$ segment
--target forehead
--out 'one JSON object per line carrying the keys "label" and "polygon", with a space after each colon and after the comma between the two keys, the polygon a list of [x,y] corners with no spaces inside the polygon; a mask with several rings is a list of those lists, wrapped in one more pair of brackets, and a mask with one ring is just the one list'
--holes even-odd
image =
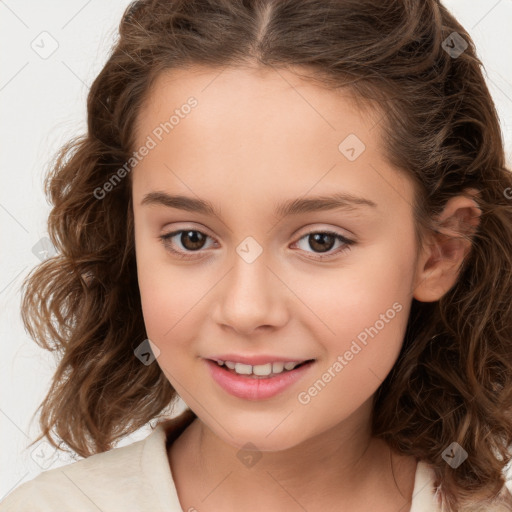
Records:
{"label": "forehead", "polygon": [[[254,137],[267,133],[273,136],[278,132],[294,137],[311,136],[314,131],[321,136],[326,131],[342,131],[349,126],[363,138],[368,128],[372,129],[381,117],[381,112],[363,102],[356,103],[356,97],[349,88],[330,89],[315,81],[305,79],[297,75],[300,71],[293,72],[287,69],[240,67],[212,68],[195,66],[164,71],[157,76],[147,93],[137,119],[136,133],[138,142],[155,127],[154,123],[168,120],[173,111],[184,107],[188,99],[192,97],[199,103],[194,109],[194,116],[201,123],[216,123],[217,130],[237,126],[235,133],[239,133],[240,124],[244,124]],[[304,119],[299,127],[295,123],[298,117]],[[172,130],[179,132],[177,124]]]}
{"label": "forehead", "polygon": [[193,192],[204,197],[231,189],[232,193],[252,198],[258,193],[264,198],[313,194],[326,194],[336,189],[367,197],[385,208],[399,197],[410,205],[412,198],[411,184],[385,161],[378,122],[383,114],[370,108],[360,109],[347,89],[333,90],[302,79],[292,72],[284,69],[234,68],[197,68],[164,71],[154,82],[139,113],[136,129],[136,148],[142,146],[150,137],[155,145],[133,170],[134,194],[169,188],[173,192]]}

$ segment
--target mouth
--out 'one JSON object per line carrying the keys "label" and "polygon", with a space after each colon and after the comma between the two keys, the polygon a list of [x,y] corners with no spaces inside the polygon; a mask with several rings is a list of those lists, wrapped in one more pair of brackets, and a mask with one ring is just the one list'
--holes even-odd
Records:
{"label": "mouth", "polygon": [[225,392],[235,397],[253,401],[269,399],[282,393],[288,388],[292,389],[300,381],[304,379],[317,360],[311,359],[300,361],[276,362],[254,365],[216,359],[204,359],[213,381]]}
{"label": "mouth", "polygon": [[209,361],[216,364],[225,370],[236,375],[257,379],[267,379],[275,377],[282,374],[291,372],[305,365],[314,361],[314,359],[310,359],[302,361],[275,362],[271,362],[264,364],[256,365],[252,365],[231,361],[225,361],[220,359],[210,360]]}

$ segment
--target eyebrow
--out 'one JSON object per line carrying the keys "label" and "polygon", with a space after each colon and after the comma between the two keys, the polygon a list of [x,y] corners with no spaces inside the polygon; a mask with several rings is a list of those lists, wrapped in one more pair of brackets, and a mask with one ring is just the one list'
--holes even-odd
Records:
{"label": "eyebrow", "polygon": [[[282,217],[312,212],[339,209],[347,211],[357,210],[366,207],[376,208],[377,204],[371,200],[353,195],[354,194],[340,192],[329,196],[316,196],[304,198],[298,198],[284,201],[275,205],[275,214]],[[221,218],[220,211],[210,202],[202,199],[190,197],[182,195],[170,195],[164,192],[158,191],[147,193],[141,202],[141,205],[161,205],[166,207],[184,210],[207,215],[213,215]]]}

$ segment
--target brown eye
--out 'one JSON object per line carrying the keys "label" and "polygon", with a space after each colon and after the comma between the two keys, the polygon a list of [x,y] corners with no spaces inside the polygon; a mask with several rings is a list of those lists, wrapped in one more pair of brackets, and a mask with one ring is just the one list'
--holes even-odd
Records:
{"label": "brown eye", "polygon": [[316,250],[320,252],[325,252],[331,250],[335,243],[336,239],[334,236],[328,233],[315,233],[308,235],[308,242],[311,247]]}
{"label": "brown eye", "polygon": [[[302,241],[306,241],[307,247],[299,247],[302,251],[318,255],[312,259],[322,260],[335,256],[350,249],[350,246],[356,243],[335,232],[325,231],[309,232],[302,237],[294,244],[300,246]],[[179,230],[163,235],[159,236],[162,243],[168,251],[177,257],[182,259],[200,257],[207,240],[212,238],[211,237],[197,230],[192,230]],[[333,251],[336,242],[338,242],[342,245]],[[313,250],[308,250],[308,247]]]}
{"label": "brown eye", "polygon": [[[335,232],[325,231],[319,231],[317,232],[310,232],[301,237],[296,243],[302,251],[312,253],[308,248],[313,249],[313,254],[317,254],[316,259],[320,260],[332,257],[350,249],[350,246],[355,244],[356,242],[348,239],[341,235]],[[341,246],[337,250],[331,251],[337,242],[341,242]],[[304,240],[306,243],[301,248],[300,245]],[[324,255],[323,253],[330,253]]]}
{"label": "brown eye", "polygon": [[[199,252],[205,245],[206,240],[209,236],[197,230],[179,230],[161,236],[159,237],[166,248],[171,252],[177,255],[185,258],[188,257],[187,252]],[[177,249],[173,247],[177,245]]]}
{"label": "brown eye", "polygon": [[179,240],[183,247],[188,250],[194,251],[202,248],[206,239],[204,235],[198,231],[194,231],[190,230],[191,231],[183,231],[180,236]]}

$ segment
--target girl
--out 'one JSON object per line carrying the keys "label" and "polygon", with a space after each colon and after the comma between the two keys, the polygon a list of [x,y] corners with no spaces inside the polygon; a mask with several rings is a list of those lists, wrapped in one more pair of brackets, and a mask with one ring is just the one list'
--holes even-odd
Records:
{"label": "girl", "polygon": [[[499,122],[470,36],[439,1],[431,0],[243,0],[140,0],[129,5],[120,24],[120,38],[88,95],[88,133],[62,147],[46,186],[53,205],[48,232],[59,254],[43,262],[24,282],[23,320],[36,342],[63,355],[41,413],[42,432],[57,448],[59,440],[85,459],[44,472],[9,495],[0,510],[217,511],[483,511],[512,510],[512,500],[504,479],[512,436],[512,177],[505,165]],[[160,422],[145,440],[112,449],[115,442],[157,418]],[[188,404],[185,413],[171,418],[178,395]]]}

